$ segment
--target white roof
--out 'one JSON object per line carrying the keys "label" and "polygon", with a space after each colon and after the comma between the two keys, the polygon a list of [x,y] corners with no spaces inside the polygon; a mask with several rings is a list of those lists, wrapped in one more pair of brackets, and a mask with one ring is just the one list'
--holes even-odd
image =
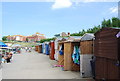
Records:
{"label": "white roof", "polygon": [[14,44],[10,47],[21,47],[21,45],[19,44]]}
{"label": "white roof", "polygon": [[75,41],[79,41],[81,38],[81,36],[71,36],[66,40],[68,41],[72,41],[70,42]]}
{"label": "white roof", "polygon": [[9,47],[0,47],[0,49],[7,49],[11,47]]}
{"label": "white roof", "polygon": [[49,44],[49,42],[44,42],[45,44]]}
{"label": "white roof", "polygon": [[70,38],[77,39],[79,39],[80,41],[81,37],[82,36],[70,36]]}
{"label": "white roof", "polygon": [[88,40],[93,40],[95,36],[94,35],[93,33],[87,33],[83,35],[81,39],[81,41]]}
{"label": "white roof", "polygon": [[68,37],[58,37],[54,40],[56,41],[63,40],[61,39],[66,39],[67,41]]}

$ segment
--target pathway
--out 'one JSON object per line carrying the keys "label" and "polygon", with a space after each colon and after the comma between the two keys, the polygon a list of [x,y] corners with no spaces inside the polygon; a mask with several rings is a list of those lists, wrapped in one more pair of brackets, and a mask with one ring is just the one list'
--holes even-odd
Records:
{"label": "pathway", "polygon": [[13,59],[12,63],[8,64],[2,64],[3,69],[2,70],[2,78],[5,79],[80,79],[80,75],[79,72],[63,71],[62,70],[60,67],[53,67],[54,64],[58,64],[57,63],[54,59],[53,61],[49,59],[49,56],[42,54],[38,53],[34,51],[30,53],[24,51],[23,50],[21,54],[15,54],[13,55]]}

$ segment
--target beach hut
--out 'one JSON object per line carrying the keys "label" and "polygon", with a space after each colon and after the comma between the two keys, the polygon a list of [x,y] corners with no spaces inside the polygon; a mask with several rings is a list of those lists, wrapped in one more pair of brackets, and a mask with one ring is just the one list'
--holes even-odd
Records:
{"label": "beach hut", "polygon": [[2,49],[0,49],[0,69],[1,69],[2,57]]}
{"label": "beach hut", "polygon": [[50,54],[50,49],[49,42],[45,42],[45,54],[48,55]]}
{"label": "beach hut", "polygon": [[56,59],[54,58],[55,52],[55,45],[54,41],[51,41],[50,44],[50,55],[49,56],[51,60],[52,60]]}
{"label": "beach hut", "polygon": [[[79,57],[79,52],[80,40],[77,40],[76,41],[74,37],[70,37],[66,40],[62,41],[59,42],[59,53],[58,58],[59,56],[58,60],[59,58],[58,63],[59,65],[63,65],[64,67],[64,71],[79,71],[80,70],[79,61],[80,60]],[[80,39],[80,35],[79,38]]]}
{"label": "beach hut", "polygon": [[83,35],[80,42],[80,52],[81,50],[80,59],[80,73],[81,77],[92,77],[93,75],[92,74],[92,70],[90,61],[92,60],[93,54],[93,47],[94,39],[94,35],[95,34],[87,33]]}
{"label": "beach hut", "polygon": [[39,45],[36,45],[35,47],[35,51],[39,52],[38,51],[38,49]]}
{"label": "beach hut", "polygon": [[44,53],[46,53],[45,50],[45,43],[42,43],[42,53],[46,54]]}
{"label": "beach hut", "polygon": [[42,53],[42,44],[39,44],[38,49],[38,53]]}
{"label": "beach hut", "polygon": [[58,42],[64,38],[62,37],[57,37],[54,42],[54,47],[55,51],[54,58],[57,62],[58,61],[59,49],[59,43]]}
{"label": "beach hut", "polygon": [[60,65],[64,66],[64,41],[65,41],[69,38],[67,37],[62,37],[62,39],[58,41],[58,53],[59,51],[58,56],[58,65]]}
{"label": "beach hut", "polygon": [[[0,49],[0,63],[1,65],[2,55],[2,49]],[[1,68],[0,67],[0,69],[1,69]]]}
{"label": "beach hut", "polygon": [[80,41],[81,37],[79,36],[71,36],[65,41],[64,42],[64,70],[67,71],[79,71],[80,69],[79,62],[80,64],[80,50],[79,49],[80,45]]}
{"label": "beach hut", "polygon": [[94,78],[101,80],[99,79],[103,80],[102,79],[106,80],[109,79],[110,81],[110,79],[114,80],[112,79],[116,80],[118,79],[119,81],[120,77],[120,28],[109,28],[111,27],[107,28],[105,28],[107,27],[103,28],[99,31],[95,33],[95,37],[94,52],[95,57],[96,55],[95,68],[95,75],[96,77]]}
{"label": "beach hut", "polygon": [[64,66],[64,42],[60,41],[62,42],[59,41],[58,50],[59,48],[58,60],[58,65],[60,65]]}
{"label": "beach hut", "polygon": [[80,41],[68,41],[64,42],[64,70],[67,71],[79,71],[80,69],[80,64],[79,66],[80,62],[80,50],[79,52]]}

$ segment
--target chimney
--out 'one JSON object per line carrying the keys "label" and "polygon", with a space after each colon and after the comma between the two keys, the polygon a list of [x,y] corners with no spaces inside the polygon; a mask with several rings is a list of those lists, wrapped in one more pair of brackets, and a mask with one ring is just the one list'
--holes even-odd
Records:
{"label": "chimney", "polygon": [[70,36],[70,32],[68,32],[68,36]]}

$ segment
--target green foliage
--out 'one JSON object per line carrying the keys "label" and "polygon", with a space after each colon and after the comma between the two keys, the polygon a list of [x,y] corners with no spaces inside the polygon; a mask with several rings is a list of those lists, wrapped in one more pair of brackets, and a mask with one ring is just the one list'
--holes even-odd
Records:
{"label": "green foliage", "polygon": [[2,39],[2,41],[7,41],[7,36],[3,36]]}
{"label": "green foliage", "polygon": [[112,23],[110,19],[109,18],[106,22],[106,27],[112,27]]}
{"label": "green foliage", "polygon": [[74,33],[69,36],[80,36],[80,34],[78,33]]}
{"label": "green foliage", "polygon": [[104,20],[106,19],[103,20],[101,26],[104,27],[120,27],[120,19],[116,17],[111,18],[113,19]]}
{"label": "green foliage", "polygon": [[35,47],[33,44],[32,47]]}
{"label": "green foliage", "polygon": [[55,40],[55,38],[48,38],[46,39],[42,39],[41,38],[40,43],[47,42],[52,41],[50,40]]}
{"label": "green foliage", "polygon": [[60,36],[60,34],[56,34],[53,36],[58,37]]}
{"label": "green foliage", "polygon": [[84,30],[81,31],[77,33],[72,33],[71,36],[82,36],[86,33],[95,33],[101,29],[103,27],[116,27],[120,28],[120,19],[115,17],[114,17],[111,19],[106,20],[104,19],[101,24],[102,25],[95,26],[92,28],[87,29],[86,31]]}
{"label": "green foliage", "polygon": [[104,27],[108,27],[106,25],[106,21],[105,18],[102,22],[101,26]]}
{"label": "green foliage", "polygon": [[115,27],[119,27],[120,20],[117,18],[113,17],[112,20],[112,26]]}
{"label": "green foliage", "polygon": [[26,42],[28,42],[28,38],[26,38]]}

